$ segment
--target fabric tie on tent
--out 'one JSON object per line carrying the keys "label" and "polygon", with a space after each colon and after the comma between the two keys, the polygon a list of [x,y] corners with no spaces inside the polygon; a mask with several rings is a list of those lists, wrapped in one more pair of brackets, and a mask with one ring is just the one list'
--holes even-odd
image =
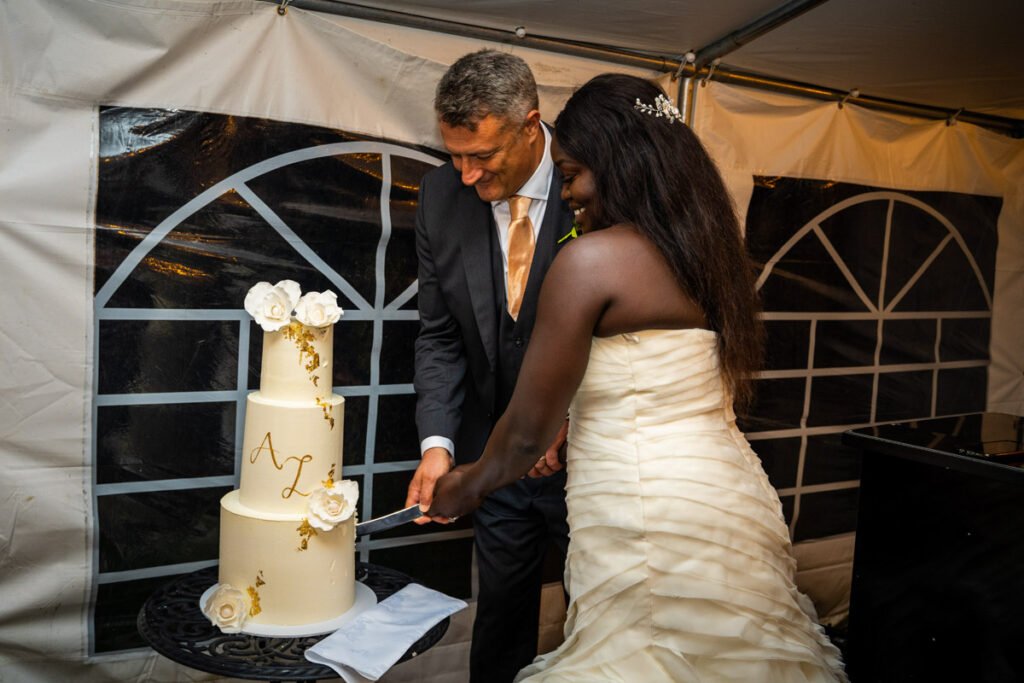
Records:
{"label": "fabric tie on tent", "polygon": [[350,622],[306,651],[305,656],[309,661],[331,667],[347,683],[360,683],[377,680],[394,665],[409,648],[431,628],[445,618],[465,608],[467,603],[414,583],[408,585]]}

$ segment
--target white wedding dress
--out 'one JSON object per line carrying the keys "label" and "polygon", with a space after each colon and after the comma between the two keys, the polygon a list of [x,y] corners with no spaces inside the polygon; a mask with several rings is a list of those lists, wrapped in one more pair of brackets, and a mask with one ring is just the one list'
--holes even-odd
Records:
{"label": "white wedding dress", "polygon": [[588,368],[571,407],[567,495],[570,536],[565,578],[570,596],[564,644],[521,671],[516,681],[575,681],[801,683],[812,681],[846,681],[838,653],[816,622],[812,603],[792,583],[795,564],[779,498],[738,427],[721,383],[715,333],[699,329],[646,331],[593,340]]}

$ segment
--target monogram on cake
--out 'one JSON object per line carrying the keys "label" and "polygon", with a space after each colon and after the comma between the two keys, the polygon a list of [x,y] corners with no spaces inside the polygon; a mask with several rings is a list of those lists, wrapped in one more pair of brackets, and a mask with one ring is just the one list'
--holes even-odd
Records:
{"label": "monogram on cake", "polygon": [[313,635],[337,628],[337,621],[351,610],[357,593],[354,571],[355,512],[358,499],[357,483],[340,479],[345,399],[332,390],[333,326],[343,315],[334,292],[309,292],[302,296],[299,284],[286,279],[273,285],[262,281],[251,288],[245,300],[245,309],[264,330],[260,388],[247,396],[239,487],[221,498],[219,580],[200,600],[205,615],[225,633],[252,633],[262,635]]}

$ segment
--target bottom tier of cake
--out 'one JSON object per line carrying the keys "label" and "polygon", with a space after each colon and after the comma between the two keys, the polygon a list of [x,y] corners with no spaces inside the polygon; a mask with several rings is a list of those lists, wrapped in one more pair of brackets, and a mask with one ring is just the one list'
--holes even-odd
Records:
{"label": "bottom tier of cake", "polygon": [[252,624],[297,625],[319,623],[339,617],[353,606],[355,579],[354,518],[350,518],[329,531],[313,530],[303,524],[303,516],[261,513],[240,504],[238,489],[225,494],[221,501],[220,552],[219,582],[248,593],[251,605],[247,622]]}

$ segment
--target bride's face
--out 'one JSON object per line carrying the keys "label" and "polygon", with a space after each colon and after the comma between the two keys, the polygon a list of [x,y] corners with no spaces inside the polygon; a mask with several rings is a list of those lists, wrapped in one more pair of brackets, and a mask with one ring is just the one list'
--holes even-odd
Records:
{"label": "bride's face", "polygon": [[588,167],[565,154],[559,144],[556,136],[552,141],[551,152],[553,161],[563,175],[561,197],[573,211],[577,222],[585,233],[599,226],[600,208],[593,174]]}

